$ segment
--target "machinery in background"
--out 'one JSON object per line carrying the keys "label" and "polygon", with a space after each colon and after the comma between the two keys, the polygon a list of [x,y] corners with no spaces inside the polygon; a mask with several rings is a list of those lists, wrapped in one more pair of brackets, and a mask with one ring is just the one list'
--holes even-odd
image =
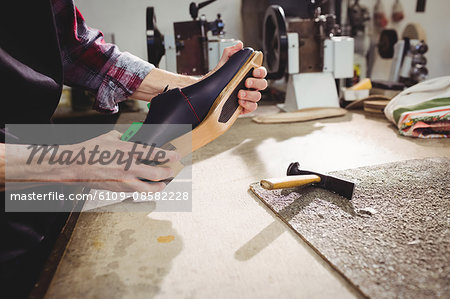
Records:
{"label": "machinery in background", "polygon": [[[392,62],[389,81],[403,83],[408,87],[425,80],[428,75],[428,70],[426,67],[427,60],[424,54],[428,51],[428,47],[425,41],[426,38],[423,29],[417,24],[408,24],[403,32],[401,40],[397,41],[395,37],[395,42],[390,44],[389,47],[383,44],[380,36],[379,48],[392,48],[387,51],[379,51],[382,58],[392,58]],[[392,55],[386,56],[385,53],[392,53]]]}
{"label": "machinery in background", "polygon": [[[272,5],[267,8],[263,25],[263,49],[266,60],[266,66],[268,70],[268,79],[280,79],[288,76],[285,103],[279,106],[286,111],[292,111],[312,107],[339,107],[339,101],[335,79],[353,77],[353,64],[354,42],[353,38],[345,36],[339,36],[339,28],[336,24],[333,9],[328,8],[328,14],[321,14],[322,1],[314,1],[310,2],[315,5],[309,18],[301,18],[297,17],[287,18],[282,7],[278,5]],[[335,1],[323,1],[330,6]]]}
{"label": "machinery in background", "polygon": [[348,21],[350,28],[351,32],[351,36],[356,36],[360,34],[366,34],[366,29],[367,23],[370,19],[369,11],[368,11],[367,7],[359,5],[359,0],[355,0],[353,4],[348,7],[347,13]]}
{"label": "machinery in background", "polygon": [[370,18],[369,10],[366,7],[359,4],[359,0],[355,0],[351,6],[348,0],[348,5],[345,25],[342,26],[343,35],[348,35],[354,38],[354,76],[350,82],[346,82],[348,86],[356,83],[367,76],[367,55],[370,48],[370,40],[368,27],[368,22]]}
{"label": "machinery in background", "polygon": [[[203,75],[215,67],[220,59],[223,49],[236,43],[235,39],[223,39],[225,26],[220,14],[217,14],[217,19],[211,22],[207,21],[205,15],[198,16],[200,9],[217,0],[209,0],[197,4],[192,2],[189,7],[189,11],[192,21],[178,22],[174,22],[174,35],[162,35],[156,25],[156,19],[153,7],[147,7],[147,39],[148,61],[158,66],[163,55],[166,55],[166,70],[191,75]],[[211,32],[212,37],[208,38],[208,32]]]}
{"label": "machinery in background", "polygon": [[147,7],[146,12],[146,24],[147,46],[147,57],[148,61],[158,67],[161,59],[165,55],[164,41],[164,37],[161,33],[157,27],[156,22],[156,17],[154,7]]}
{"label": "machinery in background", "polygon": [[408,87],[416,84],[426,79],[428,75],[428,70],[426,66],[427,61],[424,55],[427,51],[428,47],[424,41],[404,39],[396,43],[394,50],[395,51],[390,74],[390,81],[399,82],[404,83]]}

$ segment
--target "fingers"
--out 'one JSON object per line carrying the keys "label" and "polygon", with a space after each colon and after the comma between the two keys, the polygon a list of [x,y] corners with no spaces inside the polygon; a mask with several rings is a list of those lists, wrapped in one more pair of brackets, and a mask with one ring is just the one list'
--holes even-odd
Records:
{"label": "fingers", "polygon": [[[93,188],[124,192],[157,192],[162,190],[167,186],[159,181],[174,177],[175,173],[178,173],[178,168],[171,165],[178,165],[181,158],[180,154],[174,151],[167,151],[151,145],[147,145],[124,141],[120,140],[122,135],[119,131],[111,131],[107,133],[74,146],[74,150],[78,153],[84,153],[85,162],[76,164],[76,169],[70,172],[75,175],[71,177],[67,181],[74,181],[81,180],[85,182]],[[143,160],[157,161],[165,166],[152,166],[142,163]],[[149,183],[143,182],[138,178],[142,178],[153,182]],[[166,166],[170,165],[173,169]]]}
{"label": "fingers", "polygon": [[120,140],[122,135],[122,133],[120,133],[120,132],[116,130],[113,130],[101,136],[104,136],[108,138],[111,138],[113,140]]}
{"label": "fingers", "polygon": [[252,112],[257,109],[257,102],[261,99],[261,95],[259,91],[244,90],[240,90],[238,94],[239,101],[238,101],[240,105],[243,109],[241,113],[242,114],[246,114]]}
{"label": "fingers", "polygon": [[245,83],[245,87],[251,90],[240,90],[238,94],[239,102],[243,109],[241,114],[245,114],[254,111],[257,107],[257,103],[261,98],[261,94],[259,91],[266,89],[268,85],[266,80],[264,79],[267,74],[267,70],[263,67],[259,67],[254,69],[252,73],[253,77],[246,79]]}
{"label": "fingers", "polygon": [[164,190],[167,185],[165,183],[159,182],[145,182],[138,180],[133,184],[132,189],[136,190],[134,191],[143,192],[159,192],[163,190]]}
{"label": "fingers", "polygon": [[235,45],[225,48],[221,57],[217,65],[214,69],[213,72],[225,64],[226,60],[227,62],[229,58],[237,52],[243,49],[243,43],[240,41],[238,41]]}
{"label": "fingers", "polygon": [[[166,184],[162,182],[158,182],[174,177],[174,172],[169,168],[159,167],[155,167],[144,165],[134,166],[127,170],[117,171],[109,171],[109,174],[99,174],[89,183],[93,188],[121,192],[159,192],[165,188]],[[144,182],[140,179],[148,180],[150,182]]]}
{"label": "fingers", "polygon": [[122,192],[159,192],[165,189],[166,185],[165,183],[161,182],[145,182],[137,178],[133,178],[133,179],[127,181],[126,184],[123,184],[117,187]]}
{"label": "fingers", "polygon": [[131,175],[135,177],[138,177],[152,181],[159,181],[174,177],[174,172],[171,168],[165,167],[155,167],[142,164],[140,165],[135,165],[130,168],[127,172]]}
{"label": "fingers", "polygon": [[257,102],[261,99],[261,95],[260,92],[256,91],[248,90],[240,90],[238,94],[238,98],[241,100],[249,101],[253,102]]}
{"label": "fingers", "polygon": [[[170,178],[174,178],[174,173],[172,169],[167,167],[154,167],[146,165],[135,165],[127,171],[125,180],[123,184],[130,192],[158,192],[163,190],[166,186],[166,184],[162,182],[157,182]],[[147,180],[151,182],[145,182],[140,179]]]}
{"label": "fingers", "polygon": [[257,90],[262,90],[266,89],[268,85],[266,80],[263,78],[265,78],[267,74],[267,70],[263,67],[259,67],[254,69],[252,74],[254,78],[248,78],[245,83],[246,88],[251,88]]}
{"label": "fingers", "polygon": [[253,77],[257,78],[261,78],[262,79],[266,77],[267,73],[267,71],[265,67],[258,67],[260,68],[255,68],[252,73]]}
{"label": "fingers", "polygon": [[246,78],[245,85],[248,89],[249,88],[256,90],[263,90],[268,87],[266,86],[268,85],[266,80],[264,79],[248,78],[247,80]]}
{"label": "fingers", "polygon": [[100,138],[104,137],[105,140],[101,139],[97,142],[101,149],[107,150],[110,149],[113,154],[116,149],[120,150],[124,152],[125,156],[132,156],[134,160],[140,159],[151,160],[156,160],[160,162],[164,161],[167,162],[173,162],[178,161],[182,158],[177,152],[173,151],[164,150],[153,145],[149,145],[145,144],[129,142],[121,140],[122,133],[115,130],[113,130],[99,137]]}
{"label": "fingers", "polygon": [[172,162],[179,161],[181,158],[180,154],[174,151],[170,151],[155,147],[154,145],[149,145],[125,141],[121,140],[122,133],[115,130],[112,131],[87,141],[80,144],[80,147],[86,148],[86,151],[90,151],[94,149],[100,156],[105,151],[108,159],[111,157],[126,159],[130,157],[134,160],[154,160],[160,162]]}
{"label": "fingers", "polygon": [[243,43],[240,41],[238,41],[235,45],[225,48],[223,52],[222,58],[225,57],[228,59],[230,57],[234,54],[242,49],[243,49]]}
{"label": "fingers", "polygon": [[242,114],[246,114],[252,112],[257,109],[257,103],[252,101],[240,100],[239,99],[239,103],[240,105],[243,109],[241,113]]}
{"label": "fingers", "polygon": [[152,145],[148,145],[144,144],[120,141],[117,148],[124,152],[128,156],[132,156],[134,160],[148,160],[162,162],[167,163],[172,162],[179,161],[181,158],[180,154],[174,151],[163,150]]}

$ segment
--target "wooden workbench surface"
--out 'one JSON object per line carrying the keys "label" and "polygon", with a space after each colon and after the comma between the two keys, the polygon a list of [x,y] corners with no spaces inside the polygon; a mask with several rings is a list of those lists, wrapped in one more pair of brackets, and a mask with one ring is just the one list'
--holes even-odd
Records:
{"label": "wooden workbench surface", "polygon": [[[80,215],[76,228],[47,293],[47,298],[126,298],[352,298],[360,294],[353,288],[254,196],[248,192],[248,185],[263,178],[284,175],[289,162],[298,161],[304,168],[324,172],[416,158],[450,156],[450,140],[420,140],[399,136],[395,128],[383,118],[366,116],[360,113],[349,113],[344,117],[292,124],[255,124],[248,118],[240,118],[226,134],[193,154],[193,211],[174,213],[87,213]],[[157,238],[171,235],[174,240]]]}

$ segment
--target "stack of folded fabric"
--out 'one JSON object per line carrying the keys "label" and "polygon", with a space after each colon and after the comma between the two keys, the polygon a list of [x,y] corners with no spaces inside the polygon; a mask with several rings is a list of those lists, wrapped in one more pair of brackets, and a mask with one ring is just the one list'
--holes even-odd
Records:
{"label": "stack of folded fabric", "polygon": [[415,85],[403,91],[391,100],[384,110],[386,117],[398,127],[401,135],[414,137],[427,138],[442,138],[450,136],[450,76],[446,76],[425,81]]}

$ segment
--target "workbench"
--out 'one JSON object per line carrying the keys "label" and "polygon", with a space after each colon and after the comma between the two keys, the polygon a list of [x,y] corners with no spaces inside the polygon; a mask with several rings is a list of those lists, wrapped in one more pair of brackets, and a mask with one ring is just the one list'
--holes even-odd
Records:
{"label": "workbench", "polygon": [[[360,292],[335,271],[248,190],[250,184],[264,178],[284,175],[290,162],[298,161],[304,169],[326,172],[417,158],[450,156],[450,139],[423,140],[399,136],[396,128],[383,117],[349,112],[345,116],[299,123],[262,125],[254,123],[249,116],[240,118],[227,133],[193,154],[193,201],[192,212],[142,213],[81,213],[47,293],[47,298],[277,298],[348,298],[361,297]],[[257,113],[269,113],[277,110],[276,106],[262,106]],[[160,242],[162,236],[174,236],[173,240]]]}

